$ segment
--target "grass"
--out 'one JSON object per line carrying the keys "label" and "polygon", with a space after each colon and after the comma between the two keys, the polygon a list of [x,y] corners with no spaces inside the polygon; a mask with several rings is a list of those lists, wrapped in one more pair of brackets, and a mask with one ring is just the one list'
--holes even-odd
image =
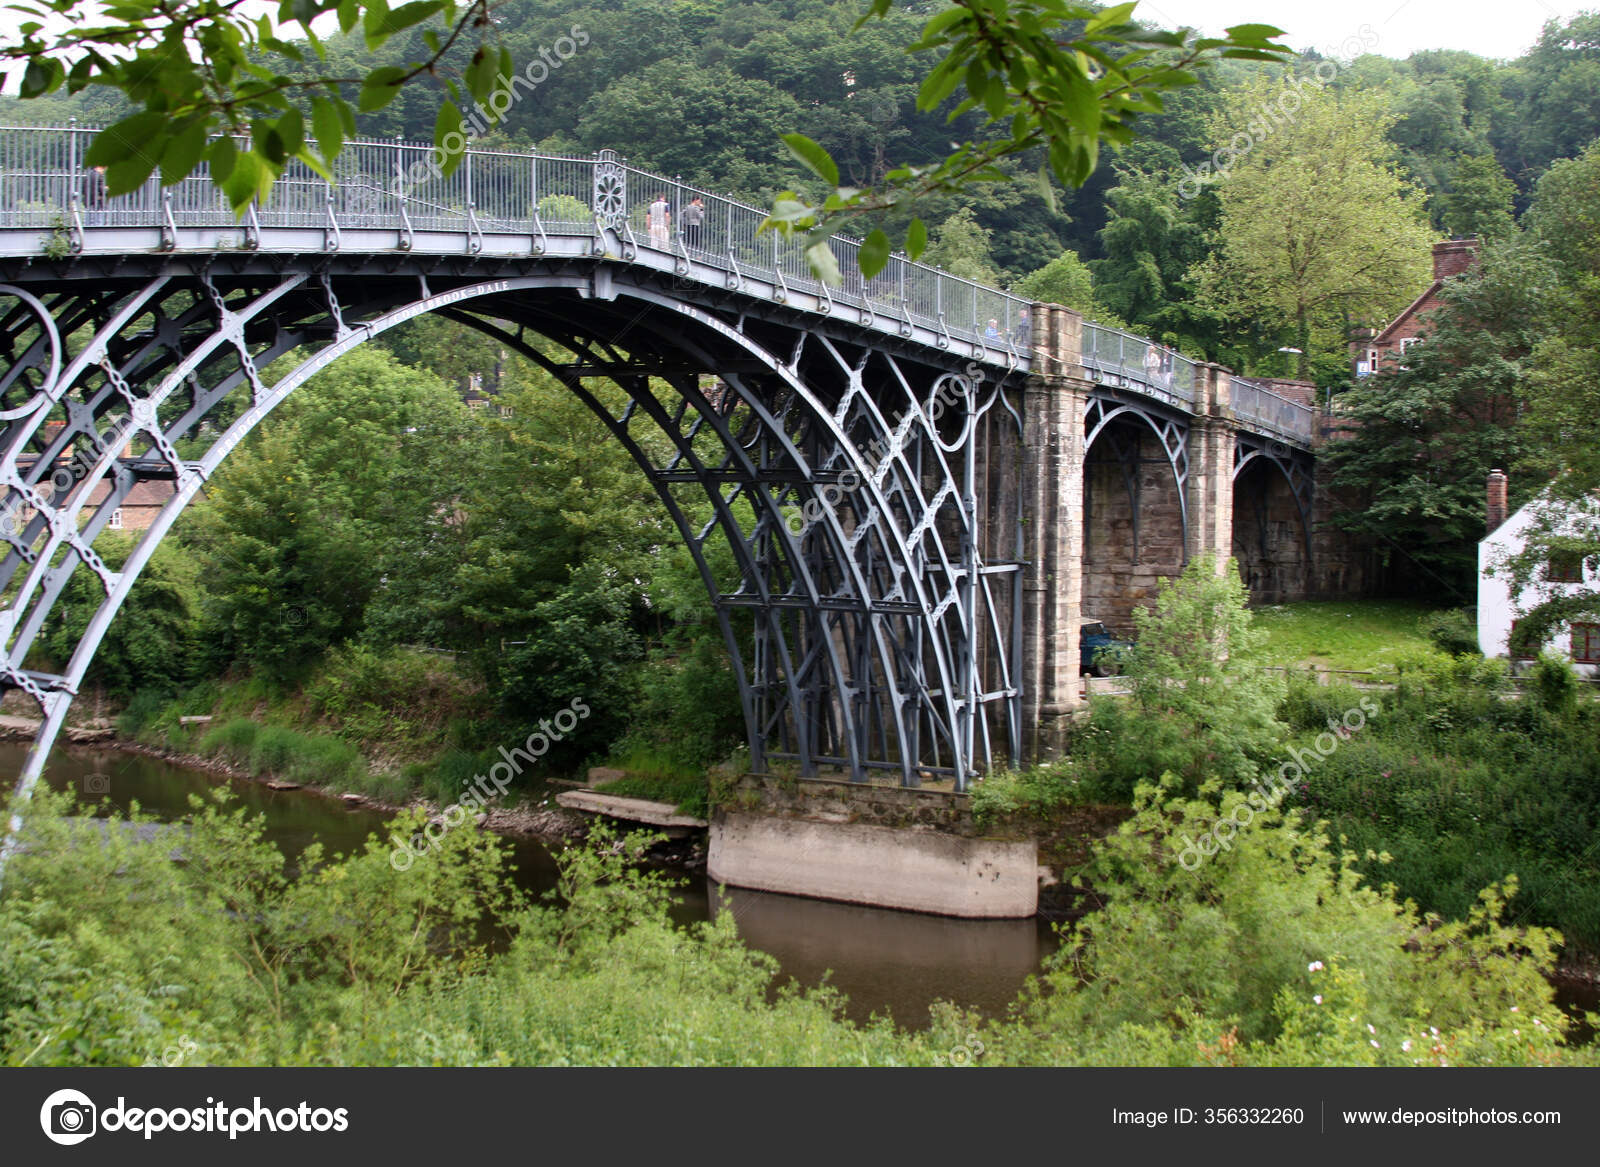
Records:
{"label": "grass", "polygon": [[1397,662],[1434,647],[1419,628],[1419,621],[1436,608],[1427,604],[1404,600],[1363,600],[1355,601],[1320,601],[1270,606],[1255,610],[1255,626],[1268,634],[1265,655],[1273,665],[1311,665],[1325,669],[1390,671]]}
{"label": "grass", "polygon": [[674,805],[681,813],[705,819],[709,812],[709,782],[704,774],[678,777],[650,777],[631,775],[602,784],[598,789],[605,794],[650,800]]}

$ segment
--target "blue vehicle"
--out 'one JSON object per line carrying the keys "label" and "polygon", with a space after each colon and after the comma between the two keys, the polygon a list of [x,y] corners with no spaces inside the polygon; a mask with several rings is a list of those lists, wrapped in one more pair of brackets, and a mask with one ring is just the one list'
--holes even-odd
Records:
{"label": "blue vehicle", "polygon": [[1116,639],[1101,621],[1083,622],[1080,628],[1080,671],[1096,677],[1103,677],[1121,673],[1121,655],[1133,647],[1131,642]]}

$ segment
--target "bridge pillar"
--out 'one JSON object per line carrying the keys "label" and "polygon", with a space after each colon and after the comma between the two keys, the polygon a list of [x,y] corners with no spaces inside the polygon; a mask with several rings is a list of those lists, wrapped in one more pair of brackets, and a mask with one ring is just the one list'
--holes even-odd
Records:
{"label": "bridge pillar", "polygon": [[1034,369],[1024,385],[1024,446],[1018,495],[1023,516],[1024,552],[1022,675],[1024,690],[1022,714],[1025,750],[1031,760],[1060,753],[1070,715],[1081,704],[1079,673],[1079,628],[1082,604],[1083,494],[1085,419],[1092,385],[1081,376],[1082,316],[1060,305],[1040,304],[1032,310],[1035,342]]}
{"label": "bridge pillar", "polygon": [[1209,553],[1214,556],[1220,570],[1233,553],[1233,476],[1237,426],[1231,406],[1231,373],[1216,363],[1199,365],[1194,406],[1195,412],[1189,431],[1187,496],[1188,526],[1185,560]]}

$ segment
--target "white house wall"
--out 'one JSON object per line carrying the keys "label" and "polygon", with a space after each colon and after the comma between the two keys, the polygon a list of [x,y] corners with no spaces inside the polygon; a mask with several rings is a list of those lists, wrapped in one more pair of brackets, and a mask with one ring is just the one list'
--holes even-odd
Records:
{"label": "white house wall", "polygon": [[[1514,597],[1507,579],[1489,571],[1524,549],[1528,529],[1534,524],[1538,507],[1545,504],[1539,499],[1519,509],[1492,533],[1479,543],[1478,624],[1479,649],[1486,656],[1508,657],[1511,626],[1517,615],[1549,599],[1585,590],[1600,590],[1600,576],[1586,567],[1584,583],[1554,583],[1542,581],[1528,584]],[[1547,649],[1570,660],[1570,634],[1563,624],[1545,645]],[[1582,673],[1594,674],[1598,671],[1594,665],[1574,665]]]}

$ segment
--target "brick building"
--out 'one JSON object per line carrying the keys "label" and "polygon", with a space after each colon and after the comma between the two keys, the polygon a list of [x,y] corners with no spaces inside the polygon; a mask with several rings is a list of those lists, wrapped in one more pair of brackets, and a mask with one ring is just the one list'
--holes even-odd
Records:
{"label": "brick building", "polygon": [[1426,290],[1380,331],[1364,330],[1351,340],[1352,365],[1356,376],[1360,377],[1392,370],[1406,349],[1419,342],[1427,327],[1427,317],[1440,306],[1439,294],[1445,281],[1477,265],[1480,242],[1476,237],[1448,239],[1433,244],[1433,280]]}

